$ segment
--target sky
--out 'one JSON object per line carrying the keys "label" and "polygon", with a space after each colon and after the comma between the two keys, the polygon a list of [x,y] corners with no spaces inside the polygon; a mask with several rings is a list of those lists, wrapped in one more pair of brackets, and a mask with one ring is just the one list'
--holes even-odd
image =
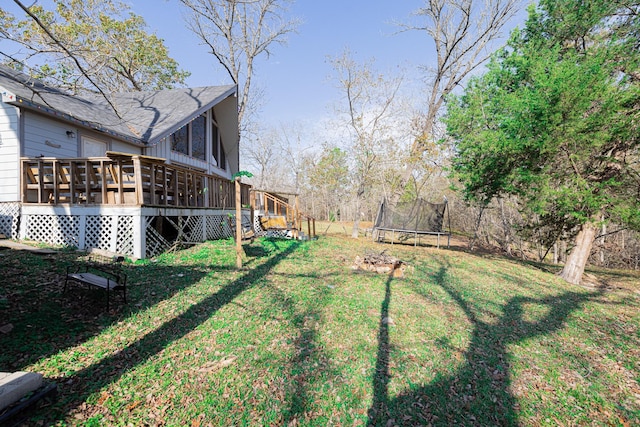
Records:
{"label": "sky", "polygon": [[[401,68],[414,84],[425,75],[424,67],[432,66],[435,59],[433,43],[424,31],[402,31],[398,23],[411,21],[413,13],[423,4],[423,0],[297,0],[290,3],[289,15],[301,21],[298,32],[289,34],[287,45],[274,47],[271,56],[258,58],[252,84],[260,88],[264,94],[258,119],[263,125],[275,127],[295,125],[301,127],[326,126],[326,121],[334,112],[342,94],[331,79],[332,71],[328,58],[339,56],[345,49],[349,49],[359,63],[375,59],[375,68],[379,73],[394,74]],[[169,49],[169,55],[179,63],[180,68],[191,73],[186,82],[188,86],[193,87],[232,84],[231,80],[222,67],[187,27],[185,22],[186,12],[178,0],[122,0],[135,13],[143,17],[148,25],[147,31],[158,35]],[[525,14],[523,6],[523,12],[512,21],[510,28],[524,21]],[[33,0],[48,7],[52,0]],[[420,97],[423,92],[414,89],[411,96]],[[6,7],[10,12],[15,5],[11,1]]]}
{"label": "sky", "polygon": [[[394,22],[407,21],[413,11],[420,7],[420,0],[297,0],[289,10],[290,15],[302,21],[297,34],[289,34],[287,46],[277,46],[269,58],[260,58],[253,81],[265,92],[260,117],[264,123],[275,125],[281,124],[322,122],[323,118],[331,115],[334,103],[338,101],[340,94],[331,78],[332,69],[327,58],[339,56],[346,47],[361,61],[375,59],[376,69],[382,72],[400,67],[415,71],[419,65],[428,65],[434,58],[432,44],[424,32],[402,32]],[[192,73],[186,82],[190,86],[202,86],[232,83],[220,65],[216,64],[215,59],[187,28],[184,19],[184,10],[176,0],[128,0],[132,10],[146,20],[150,31],[163,38],[171,56],[176,59],[182,68]]]}

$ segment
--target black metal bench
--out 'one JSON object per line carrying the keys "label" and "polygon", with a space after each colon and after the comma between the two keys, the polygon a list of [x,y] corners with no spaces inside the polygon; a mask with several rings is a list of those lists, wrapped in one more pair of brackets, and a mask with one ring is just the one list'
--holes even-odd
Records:
{"label": "black metal bench", "polygon": [[127,275],[122,269],[121,263],[125,259],[122,257],[115,257],[107,261],[95,258],[91,258],[87,261],[68,266],[66,272],[64,291],[66,293],[69,282],[75,282],[79,284],[97,288],[105,289],[107,298],[106,307],[108,312],[110,304],[110,292],[115,291],[122,292],[124,303],[126,303],[126,289]]}

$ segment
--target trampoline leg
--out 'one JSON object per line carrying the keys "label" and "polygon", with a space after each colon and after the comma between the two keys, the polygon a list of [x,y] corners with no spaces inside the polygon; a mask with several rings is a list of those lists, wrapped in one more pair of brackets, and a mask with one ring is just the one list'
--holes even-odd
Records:
{"label": "trampoline leg", "polygon": [[437,247],[439,250],[440,240],[440,235],[438,232],[437,237]]}
{"label": "trampoline leg", "polygon": [[417,233],[418,232],[414,233],[414,247],[417,247],[417,241],[418,237]]}

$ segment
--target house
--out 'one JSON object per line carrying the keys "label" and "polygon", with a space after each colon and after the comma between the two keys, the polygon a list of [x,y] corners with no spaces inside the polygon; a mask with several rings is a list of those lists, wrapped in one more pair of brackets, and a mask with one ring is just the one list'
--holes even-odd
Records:
{"label": "house", "polygon": [[[151,257],[180,242],[197,242],[231,236],[229,217],[235,213],[235,195],[232,177],[239,170],[237,86],[219,86],[117,94],[108,101],[102,96],[82,97],[71,95],[7,67],[0,67],[0,232],[9,237],[77,247],[81,249],[96,248],[137,258]],[[242,206],[249,205],[249,186],[242,184]],[[251,215],[245,208],[243,215]]]}

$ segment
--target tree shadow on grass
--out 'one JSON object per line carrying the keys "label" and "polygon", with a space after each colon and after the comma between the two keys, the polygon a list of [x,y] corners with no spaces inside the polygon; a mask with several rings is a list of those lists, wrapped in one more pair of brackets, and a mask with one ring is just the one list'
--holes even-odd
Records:
{"label": "tree shadow on grass", "polygon": [[388,408],[389,406],[388,387],[390,379],[389,365],[390,357],[389,318],[389,308],[391,301],[391,283],[394,277],[390,275],[385,284],[385,296],[381,306],[378,335],[378,349],[376,363],[373,380],[373,401],[368,413],[368,425],[382,425],[386,426],[389,418]]}
{"label": "tree shadow on grass", "polygon": [[[273,300],[280,308],[298,332],[293,344],[294,352],[289,362],[289,373],[291,380],[287,386],[286,401],[289,407],[282,413],[283,425],[296,425],[307,417],[312,409],[309,405],[309,387],[319,382],[323,377],[336,374],[332,368],[330,358],[325,354],[322,344],[318,342],[318,330],[322,322],[322,309],[328,305],[332,297],[332,291],[327,287],[321,286],[310,289],[316,293],[300,309],[293,299],[284,294],[281,290],[275,287],[270,287],[270,292]],[[302,274],[295,277],[307,279],[312,278],[318,281],[326,279],[329,275],[319,274]],[[291,274],[281,273],[285,277],[290,278]]]}
{"label": "tree shadow on grass", "polygon": [[118,351],[87,367],[76,372],[72,375],[64,378],[65,386],[61,388],[57,403],[45,414],[41,411],[34,413],[35,417],[48,417],[47,421],[53,421],[63,419],[65,415],[77,408],[92,394],[104,387],[119,380],[124,374],[145,362],[160,352],[173,342],[182,338],[201,324],[253,285],[279,263],[293,252],[301,243],[292,241],[289,246],[252,270],[247,272],[218,291],[186,309],[183,313],[167,321],[156,329]]}
{"label": "tree shadow on grass", "polygon": [[[0,371],[17,371],[70,347],[78,345],[99,334],[107,327],[167,299],[198,282],[208,273],[206,266],[195,266],[175,267],[151,263],[144,265],[124,265],[128,277],[127,294],[128,304],[123,304],[120,293],[111,296],[111,310],[107,312],[105,302],[106,292],[102,289],[88,289],[71,283],[67,291],[63,294],[66,266],[79,262],[84,253],[73,251],[63,251],[45,256],[26,251],[4,252],[0,262],[5,276],[0,293],[0,326],[10,324],[13,329],[8,333],[0,335]],[[215,266],[216,271],[229,269],[225,266]]]}
{"label": "tree shadow on grass", "polygon": [[[382,305],[379,332],[378,356],[373,385],[373,403],[369,411],[368,425],[385,426],[390,424],[411,426],[418,425],[518,425],[517,399],[510,393],[511,377],[507,346],[534,337],[549,334],[561,329],[568,316],[586,302],[600,296],[603,292],[584,293],[566,292],[561,295],[537,298],[518,296],[510,298],[503,307],[502,316],[495,322],[486,322],[481,320],[470,304],[447,278],[448,266],[443,266],[431,277],[459,306],[473,326],[471,341],[465,355],[465,363],[452,375],[441,375],[428,384],[406,390],[391,400],[388,395],[389,373],[389,336],[388,325],[382,320],[387,316],[391,297],[390,287],[391,279],[387,282],[387,292]],[[548,307],[545,316],[537,321],[524,320],[525,304],[534,304]]]}

